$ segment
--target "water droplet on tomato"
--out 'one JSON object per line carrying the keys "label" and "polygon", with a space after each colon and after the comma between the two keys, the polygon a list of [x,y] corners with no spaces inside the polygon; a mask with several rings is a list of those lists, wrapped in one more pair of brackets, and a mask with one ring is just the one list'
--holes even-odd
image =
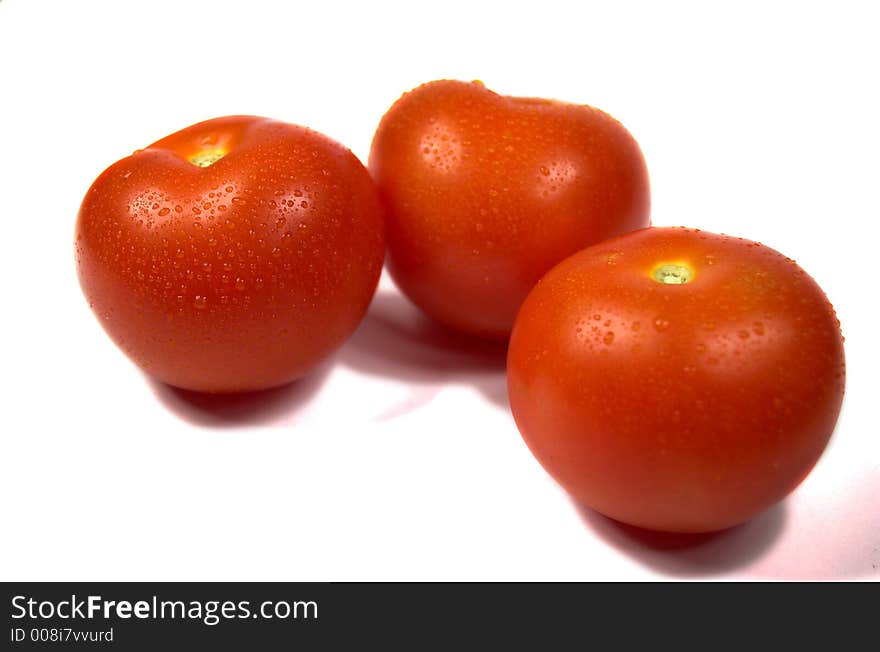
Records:
{"label": "water droplet on tomato", "polygon": [[194,308],[201,310],[207,308],[207,297],[203,295],[197,295],[194,297],[193,304]]}

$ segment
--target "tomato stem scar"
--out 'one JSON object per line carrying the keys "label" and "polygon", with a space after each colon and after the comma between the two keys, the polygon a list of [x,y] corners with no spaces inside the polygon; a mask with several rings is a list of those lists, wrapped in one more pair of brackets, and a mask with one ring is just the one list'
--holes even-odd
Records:
{"label": "tomato stem scar", "polygon": [[661,264],[653,270],[652,277],[656,282],[664,284],[684,284],[690,281],[693,277],[693,271],[690,267],[680,264]]}
{"label": "tomato stem scar", "polygon": [[225,150],[217,149],[205,149],[207,150],[202,150],[189,157],[189,162],[194,165],[200,167],[208,167],[225,156],[227,152]]}

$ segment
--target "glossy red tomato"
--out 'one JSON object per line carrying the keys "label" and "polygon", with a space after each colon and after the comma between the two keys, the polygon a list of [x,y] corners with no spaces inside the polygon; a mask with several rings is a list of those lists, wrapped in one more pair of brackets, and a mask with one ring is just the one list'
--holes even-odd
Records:
{"label": "glossy red tomato", "polygon": [[548,472],[578,500],[612,518],[644,528],[683,532],[713,531],[738,524],[786,496],[811,470],[828,442],[841,407],[845,381],[844,352],[839,324],[822,290],[795,262],[767,247],[745,240],[681,228],[648,228],[593,246],[565,260],[540,280],[523,305],[512,334],[507,364],[511,409],[527,444]]}
{"label": "glossy red tomato", "polygon": [[184,129],[110,166],[94,183],[83,200],[76,227],[76,249],[79,277],[85,295],[107,333],[144,371],[169,384],[197,391],[225,392],[256,390],[282,384],[304,375],[345,340],[363,316],[377,284],[384,257],[382,211],[378,195],[367,171],[351,152],[325,136],[302,127],[256,117],[236,116],[207,121]]}
{"label": "glossy red tomato", "polygon": [[507,339],[519,306],[536,281],[557,262],[588,245],[649,224],[649,188],[645,163],[637,143],[618,121],[592,107],[549,100],[500,96],[477,82],[437,81],[422,86],[401,97],[382,118],[370,150],[369,167],[379,186],[388,217],[389,270],[396,283],[409,298],[431,316],[453,328],[482,336]]}

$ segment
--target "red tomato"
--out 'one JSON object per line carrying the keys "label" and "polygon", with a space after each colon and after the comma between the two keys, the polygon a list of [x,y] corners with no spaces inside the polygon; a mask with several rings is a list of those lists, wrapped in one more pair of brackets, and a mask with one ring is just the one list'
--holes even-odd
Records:
{"label": "red tomato", "polygon": [[390,273],[401,290],[430,316],[456,329],[482,336],[507,339],[519,306],[536,281],[557,262],[588,245],[649,224],[649,191],[646,167],[638,144],[620,123],[595,108],[549,100],[499,96],[477,82],[437,81],[421,86],[398,100],[382,119],[373,141],[368,163],[386,206]]}
{"label": "red tomato", "polygon": [[565,260],[541,279],[522,306],[512,334],[507,364],[511,409],[527,444],[548,472],[578,500],[612,518],[644,528],[681,532],[713,531],[739,524],[789,494],[811,470],[828,442],[841,407],[845,381],[843,339],[832,307],[818,285],[792,260],[755,242],[681,228],[648,228],[593,246]]}
{"label": "red tomato", "polygon": [[363,316],[377,284],[384,256],[382,212],[377,192],[365,168],[349,150],[324,136],[302,127],[255,117],[237,116],[211,120],[186,128],[112,165],[93,183],[81,206],[76,227],[76,250],[80,283],[89,302],[108,334],[144,371],[169,384],[197,391],[224,392],[256,390],[282,384],[304,375],[345,340]]}

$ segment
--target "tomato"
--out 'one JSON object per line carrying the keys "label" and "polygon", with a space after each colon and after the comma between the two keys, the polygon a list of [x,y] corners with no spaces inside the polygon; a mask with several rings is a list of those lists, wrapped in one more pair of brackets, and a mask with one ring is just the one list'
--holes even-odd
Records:
{"label": "tomato", "polygon": [[79,278],[85,295],[107,333],[146,373],[174,386],[204,392],[232,392],[257,390],[283,384],[307,373],[350,335],[366,310],[377,285],[384,257],[382,210],[377,191],[365,168],[350,151],[327,137],[305,128],[257,117],[239,116],[208,120],[177,132],[115,163],[98,177],[82,201],[76,228],[76,250]]}
{"label": "tomato", "polygon": [[593,107],[542,99],[507,97],[490,92],[479,82],[435,81],[403,95],[384,116],[374,136],[368,166],[378,184],[387,213],[388,268],[398,287],[430,316],[452,328],[480,336],[507,339],[519,305],[537,280],[560,260],[590,244],[649,224],[649,188],[645,162],[637,143],[619,122]]}
{"label": "tomato", "polygon": [[648,228],[590,247],[563,261],[539,281],[522,306],[511,337],[508,358],[508,388],[514,418],[528,446],[548,472],[579,501],[612,518],[643,528],[680,532],[715,531],[740,523],[789,494],[815,465],[831,436],[843,400],[845,378],[843,341],[834,310],[817,284],[794,262],[768,247],[746,240],[682,228]]}

